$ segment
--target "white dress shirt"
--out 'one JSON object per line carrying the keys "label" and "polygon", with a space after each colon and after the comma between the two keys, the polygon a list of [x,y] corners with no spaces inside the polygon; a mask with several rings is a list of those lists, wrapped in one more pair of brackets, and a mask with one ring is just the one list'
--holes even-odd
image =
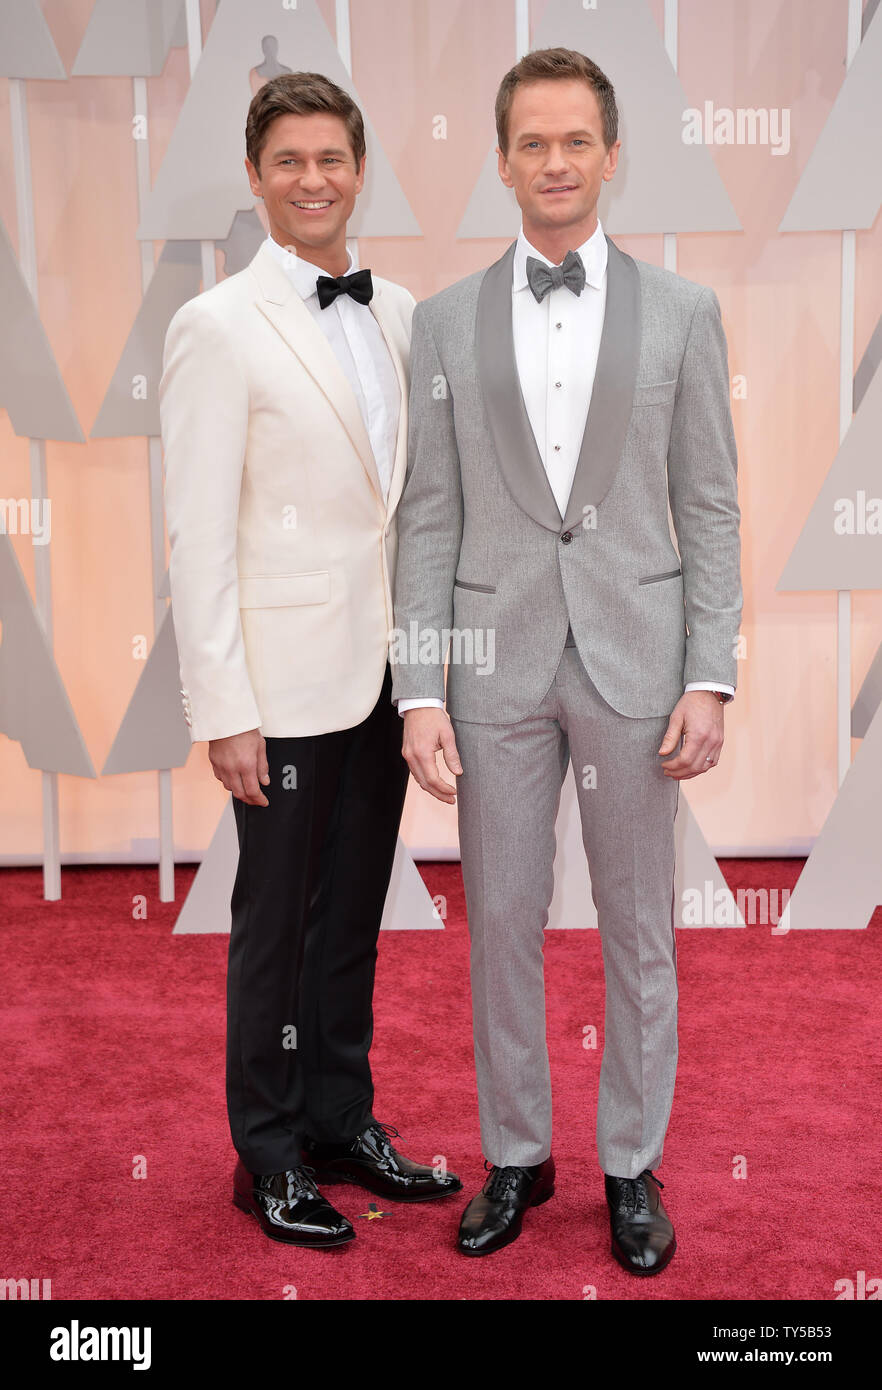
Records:
{"label": "white dress shirt", "polygon": [[546,474],[563,520],[568,503],[590,404],[604,318],[606,290],[607,243],[599,220],[594,234],[577,249],[586,270],[586,286],[578,297],[565,286],[549,292],[539,304],[528,285],[526,261],[529,255],[546,265],[553,264],[528,242],[521,227],[514,252],[512,290],[512,324],[516,365],[527,414]]}
{"label": "white dress shirt", "polygon": [[[323,331],[354,393],[369,437],[385,499],[388,495],[393,470],[401,405],[398,377],[382,330],[369,305],[360,304],[343,292],[325,310],[320,307],[316,288],[318,277],[329,274],[268,236],[269,248],[292,282],[312,315]],[[357,269],[348,250],[349,264],[346,275]]]}
{"label": "white dress shirt", "polygon": [[[549,266],[554,264],[528,242],[521,226],[515,248],[512,272],[512,324],[516,365],[524,402],[537,447],[562,519],[567,507],[578,460],[592,394],[605,311],[608,247],[599,218],[594,233],[577,250],[585,267],[586,285],[578,297],[565,285],[552,289],[539,304],[528,285],[526,261],[529,255]],[[399,714],[416,707],[443,707],[443,702],[435,698],[398,700]],[[733,686],[708,682],[687,683],[686,691],[704,689],[734,695]]]}

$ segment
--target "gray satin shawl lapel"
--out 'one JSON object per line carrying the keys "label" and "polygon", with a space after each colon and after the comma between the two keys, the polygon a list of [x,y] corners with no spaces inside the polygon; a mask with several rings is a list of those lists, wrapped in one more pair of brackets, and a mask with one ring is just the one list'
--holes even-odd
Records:
{"label": "gray satin shawl lapel", "polygon": [[499,464],[511,492],[521,509],[548,530],[559,531],[562,519],[535,441],[518,379],[512,328],[512,266],[516,242],[512,244],[502,257],[488,268],[482,280],[478,297],[476,327],[476,362],[488,420]]}
{"label": "gray satin shawl lapel", "polygon": [[631,413],[641,347],[641,314],[639,273],[633,259],[623,253],[607,238],[608,254],[606,307],[591,402],[565,518],[561,518],[534,437],[518,379],[512,329],[511,302],[512,266],[515,243],[486,272],[479,291],[476,322],[476,362],[488,419],[501,470],[518,505],[539,524],[558,533],[582,524],[587,505],[598,506],[612,483],[618,468]]}
{"label": "gray satin shawl lapel", "polygon": [[583,524],[586,506],[599,506],[610,487],[618,469],[631,415],[641,347],[641,312],[639,272],[633,258],[621,252],[607,237],[608,252],[606,305],[591,400],[564,523],[564,529],[572,529]]}

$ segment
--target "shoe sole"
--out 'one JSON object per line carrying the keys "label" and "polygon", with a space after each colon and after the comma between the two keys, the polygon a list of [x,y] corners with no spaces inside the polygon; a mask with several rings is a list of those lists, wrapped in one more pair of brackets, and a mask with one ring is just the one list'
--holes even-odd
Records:
{"label": "shoe sole", "polygon": [[676,1238],[663,1261],[650,1268],[644,1268],[633,1265],[624,1254],[620,1253],[616,1245],[612,1244],[610,1248],[613,1256],[626,1271],[639,1277],[650,1277],[660,1273],[669,1265],[677,1249]]}
{"label": "shoe sole", "polygon": [[[479,1250],[465,1248],[458,1243],[456,1247],[459,1253],[471,1257],[483,1257],[498,1252],[515,1241],[521,1233],[522,1225],[517,1230],[508,1234],[497,1244],[490,1248]],[[553,1186],[551,1189],[530,1202],[528,1209],[542,1205],[555,1195],[555,1190]]]}
{"label": "shoe sole", "polygon": [[438,1200],[455,1194],[464,1190],[461,1180],[456,1187],[451,1187],[443,1191],[425,1194],[395,1194],[374,1188],[364,1179],[332,1170],[317,1170],[314,1179],[317,1185],[326,1186],[345,1184],[360,1187],[386,1200],[414,1203]]}
{"label": "shoe sole", "polygon": [[234,1193],[232,1200],[233,1205],[255,1219],[263,1232],[268,1238],[280,1243],[301,1248],[321,1250],[334,1248],[346,1243],[355,1238],[356,1234],[355,1230],[321,1242],[293,1239],[280,1234],[276,1234],[264,1222],[251,1203],[247,1200]]}

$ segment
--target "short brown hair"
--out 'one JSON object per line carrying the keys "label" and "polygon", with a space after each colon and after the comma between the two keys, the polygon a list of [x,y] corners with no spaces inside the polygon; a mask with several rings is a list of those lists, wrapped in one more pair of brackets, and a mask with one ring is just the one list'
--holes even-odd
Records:
{"label": "short brown hair", "polygon": [[348,93],[322,74],[307,72],[283,73],[268,80],[259,90],[250,103],[246,121],[246,152],[248,158],[259,174],[259,161],[265,145],[271,123],[279,116],[289,114],[302,115],[323,112],[339,116],[345,123],[350,144],[358,167],[366,150],[363,116],[360,110]]}
{"label": "short brown hair", "polygon": [[529,52],[502,79],[496,99],[495,114],[498,142],[503,155],[507,155],[509,114],[515,91],[519,85],[545,80],[583,79],[594,90],[600,108],[604,143],[608,149],[615,143],[618,135],[618,113],[613,86],[601,69],[586,56],[576,51],[563,48],[552,48]]}

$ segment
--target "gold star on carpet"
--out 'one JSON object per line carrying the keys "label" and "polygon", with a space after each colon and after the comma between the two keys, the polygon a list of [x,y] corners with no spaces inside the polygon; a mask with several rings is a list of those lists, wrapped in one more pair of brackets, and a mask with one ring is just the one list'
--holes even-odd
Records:
{"label": "gold star on carpet", "polygon": [[378,1209],[377,1205],[374,1203],[370,1203],[368,1212],[359,1214],[360,1219],[365,1219],[372,1220],[376,1218],[380,1218],[387,1213]]}

